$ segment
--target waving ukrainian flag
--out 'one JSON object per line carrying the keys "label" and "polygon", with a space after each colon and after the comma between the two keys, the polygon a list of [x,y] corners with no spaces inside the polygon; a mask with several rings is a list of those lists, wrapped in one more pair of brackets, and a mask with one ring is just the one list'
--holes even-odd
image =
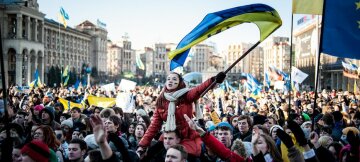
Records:
{"label": "waving ukrainian flag", "polygon": [[253,23],[257,25],[260,31],[260,41],[263,41],[265,39],[273,32],[282,25],[282,21],[279,15],[276,10],[269,6],[262,4],[253,4],[251,5],[241,6],[221,11],[208,14],[205,17],[193,30],[182,39],[175,50],[168,53],[168,56],[171,61],[170,66],[170,70],[172,70],[183,65],[188,55],[190,48],[195,45],[205,40],[210,37],[237,25],[244,23]]}
{"label": "waving ukrainian flag", "polygon": [[58,19],[64,26],[64,28],[67,28],[67,20],[69,20],[69,16],[65,11],[63,7],[62,8],[61,6],[60,11],[58,15]]}
{"label": "waving ukrainian flag", "polygon": [[41,87],[42,86],[40,78],[38,71],[38,69],[36,69],[34,75],[34,82],[33,80],[30,84],[29,82],[29,86],[30,88]]}
{"label": "waving ukrainian flag", "polygon": [[62,75],[63,79],[64,77],[63,85],[66,86],[67,86],[70,76],[69,66],[66,66],[66,67]]}

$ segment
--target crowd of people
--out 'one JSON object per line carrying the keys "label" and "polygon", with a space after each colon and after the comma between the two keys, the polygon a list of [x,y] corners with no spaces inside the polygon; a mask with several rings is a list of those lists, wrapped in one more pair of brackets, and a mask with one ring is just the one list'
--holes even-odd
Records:
{"label": "crowd of people", "polygon": [[[286,93],[274,90],[262,91],[260,96],[254,97],[247,92],[233,91],[226,91],[221,94],[215,93],[214,87],[204,96],[202,94],[213,82],[222,83],[226,76],[223,72],[192,88],[187,87],[181,76],[176,73],[172,73],[168,76],[162,89],[149,86],[140,86],[132,91],[132,98],[135,102],[132,113],[123,112],[124,107],[102,107],[90,105],[86,97],[90,95],[104,97],[115,97],[117,92],[109,93],[96,86],[69,90],[65,87],[37,87],[26,93],[17,91],[14,86],[8,87],[7,94],[6,111],[3,100],[0,101],[1,120],[0,125],[1,161],[8,160],[10,153],[12,162],[43,162],[47,161],[56,162],[63,162],[72,161],[77,162],[120,161],[129,162],[138,161],[195,162],[199,161],[262,162],[316,162],[359,162],[360,108],[360,93],[340,90],[324,90],[320,92],[307,91]],[[83,103],[81,107],[70,107],[60,103],[59,98],[65,98],[73,102]],[[2,98],[5,91],[1,91]]]}

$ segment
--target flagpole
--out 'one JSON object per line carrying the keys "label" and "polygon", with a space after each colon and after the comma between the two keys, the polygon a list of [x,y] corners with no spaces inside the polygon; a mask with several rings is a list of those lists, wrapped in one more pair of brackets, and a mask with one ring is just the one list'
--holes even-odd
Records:
{"label": "flagpole", "polygon": [[[59,29],[61,29],[60,25],[60,21],[58,24],[59,30],[59,49],[60,63],[61,61],[61,30]],[[61,70],[61,74],[60,79],[61,77],[60,88],[62,83],[63,84],[62,78],[63,72],[61,64],[60,66]]]}
{"label": "flagpole", "polygon": [[[223,72],[226,74],[240,61],[245,57],[256,47],[262,42],[259,41],[256,43],[250,48],[242,55],[234,62]],[[214,80],[211,85],[207,87],[207,88],[201,95],[202,98],[216,83],[216,80]]]}
{"label": "flagpole", "polygon": [[293,56],[292,54],[293,42],[292,44],[293,40],[293,15],[294,15],[292,12],[291,17],[291,29],[290,44],[290,69],[289,71],[290,75],[289,79],[290,77],[290,86],[288,102],[289,102],[289,111],[291,108],[291,100],[292,84],[292,75],[291,77],[292,69],[292,60]]}
{"label": "flagpole", "polygon": [[[323,48],[320,48],[322,44],[323,39],[324,21],[323,21],[325,16],[326,0],[324,0],[323,3],[323,14],[321,24],[320,40],[319,44],[319,48],[317,52],[318,52],[317,57],[317,62],[315,72],[315,88],[314,93],[315,91],[313,112],[312,121],[312,130],[314,130],[315,122],[315,115],[318,115],[316,114],[315,114],[317,106],[317,100],[316,102],[318,96],[317,91],[319,79],[319,67],[320,63],[321,49]],[[319,24],[318,20],[316,25],[317,31],[318,29],[318,24]]]}

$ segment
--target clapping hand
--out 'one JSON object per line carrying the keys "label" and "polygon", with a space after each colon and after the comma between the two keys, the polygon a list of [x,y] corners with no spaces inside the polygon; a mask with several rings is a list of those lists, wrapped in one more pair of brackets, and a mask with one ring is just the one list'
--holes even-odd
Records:
{"label": "clapping hand", "polygon": [[99,144],[107,142],[106,140],[107,134],[106,129],[105,131],[104,125],[102,119],[98,116],[100,115],[91,115],[90,120],[90,122],[93,128],[93,132],[95,139],[96,143]]}

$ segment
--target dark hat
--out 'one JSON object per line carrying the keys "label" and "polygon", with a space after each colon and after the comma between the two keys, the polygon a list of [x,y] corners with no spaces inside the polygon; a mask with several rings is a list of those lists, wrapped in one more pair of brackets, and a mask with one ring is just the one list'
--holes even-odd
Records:
{"label": "dark hat", "polygon": [[64,111],[64,108],[62,104],[60,103],[55,103],[54,107],[60,107],[61,111]]}
{"label": "dark hat", "polygon": [[24,146],[21,150],[21,153],[24,154],[28,155],[32,160],[42,162],[49,161],[50,157],[50,150],[48,146],[44,143],[38,140],[34,140]]}
{"label": "dark hat", "polygon": [[266,123],[267,119],[267,117],[262,115],[255,115],[253,118],[253,125],[261,124],[259,125],[261,125]]}
{"label": "dark hat", "polygon": [[329,125],[334,124],[334,118],[332,114],[330,113],[325,113],[323,117],[322,116],[322,120],[323,120],[325,124]]}
{"label": "dark hat", "polygon": [[46,106],[45,108],[40,111],[40,117],[44,111],[45,112],[48,113],[52,121],[53,119],[54,121],[55,116],[55,112],[54,108],[50,106]]}
{"label": "dark hat", "polygon": [[24,130],[23,129],[19,124],[15,123],[9,123],[4,127],[0,130],[0,132],[1,132],[7,129],[8,127],[11,131],[11,129],[14,129],[19,136],[22,137],[23,137],[24,133],[23,135]]}
{"label": "dark hat", "polygon": [[317,114],[319,115],[315,116],[314,121],[315,119],[315,123],[317,123],[321,118],[322,120],[323,114]]}
{"label": "dark hat", "polygon": [[341,112],[339,111],[335,111],[333,112],[332,113],[332,114],[334,117],[335,122],[338,122],[342,120],[343,118],[343,116]]}
{"label": "dark hat", "polygon": [[73,131],[80,131],[78,132],[85,130],[86,127],[83,123],[79,122],[74,122],[73,125]]}

